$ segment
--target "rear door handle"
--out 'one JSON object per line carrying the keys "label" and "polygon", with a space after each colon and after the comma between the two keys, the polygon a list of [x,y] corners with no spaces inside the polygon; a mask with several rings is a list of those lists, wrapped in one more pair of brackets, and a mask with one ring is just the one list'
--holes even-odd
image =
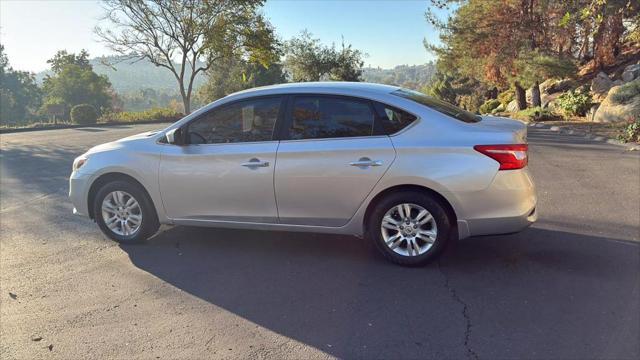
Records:
{"label": "rear door handle", "polygon": [[260,160],[256,158],[252,158],[247,162],[241,164],[241,166],[252,168],[263,167],[267,167],[271,164],[267,161],[260,161]]}
{"label": "rear door handle", "polygon": [[380,166],[384,163],[380,160],[372,160],[368,158],[362,158],[357,161],[351,162],[350,161],[349,165],[358,167],[379,166]]}

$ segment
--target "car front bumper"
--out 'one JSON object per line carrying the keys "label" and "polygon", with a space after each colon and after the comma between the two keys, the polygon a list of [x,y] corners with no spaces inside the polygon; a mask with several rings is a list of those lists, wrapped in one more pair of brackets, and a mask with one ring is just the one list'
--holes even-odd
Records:
{"label": "car front bumper", "polygon": [[85,216],[89,216],[88,205],[88,196],[90,181],[90,175],[81,173],[74,171],[71,175],[69,179],[69,197],[74,207],[73,212],[75,214]]}

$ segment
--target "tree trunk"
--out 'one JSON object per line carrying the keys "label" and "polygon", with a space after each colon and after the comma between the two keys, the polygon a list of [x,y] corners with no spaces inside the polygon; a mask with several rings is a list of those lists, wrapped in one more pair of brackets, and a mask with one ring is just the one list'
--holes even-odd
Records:
{"label": "tree trunk", "polygon": [[190,105],[190,99],[188,96],[184,95],[182,97],[183,102],[184,114],[185,115],[186,115],[190,114],[191,110]]}
{"label": "tree trunk", "polygon": [[519,83],[517,81],[514,85],[517,104],[519,110],[523,110],[527,108],[526,95],[525,89],[521,87]]}
{"label": "tree trunk", "polygon": [[498,93],[498,89],[495,87],[493,87],[485,92],[485,97],[488,99],[497,99]]}
{"label": "tree trunk", "polygon": [[190,94],[187,93],[182,83],[180,83],[180,92],[182,99],[183,103],[184,115],[188,115],[191,111],[190,106]]}
{"label": "tree trunk", "polygon": [[594,37],[594,53],[595,69],[601,69],[615,63],[615,58],[619,50],[619,45],[620,39],[624,31],[623,18],[623,14],[620,10],[613,14],[605,15],[602,21],[598,27],[597,31]]}
{"label": "tree trunk", "polygon": [[541,97],[539,83],[537,80],[532,87],[532,103],[533,107],[541,107]]}
{"label": "tree trunk", "polygon": [[181,94],[183,104],[184,114],[185,115],[191,114],[189,113],[191,112],[190,105],[190,99],[185,95],[187,94]]}

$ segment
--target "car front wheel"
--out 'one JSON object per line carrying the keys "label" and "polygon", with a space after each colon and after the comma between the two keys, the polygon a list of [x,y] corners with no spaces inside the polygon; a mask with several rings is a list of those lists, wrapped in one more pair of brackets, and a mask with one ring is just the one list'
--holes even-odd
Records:
{"label": "car front wheel", "polygon": [[159,227],[156,213],[151,201],[146,193],[139,185],[126,181],[114,181],[106,184],[97,192],[94,203],[94,213],[95,219],[103,233],[113,240],[124,243],[134,243],[143,241],[155,234]]}
{"label": "car front wheel", "polygon": [[411,191],[393,193],[385,197],[377,203],[367,223],[367,237],[373,241],[379,251],[388,259],[397,264],[409,266],[416,266],[423,265],[433,260],[442,252],[450,237],[452,225],[448,215],[441,203],[429,194]]}

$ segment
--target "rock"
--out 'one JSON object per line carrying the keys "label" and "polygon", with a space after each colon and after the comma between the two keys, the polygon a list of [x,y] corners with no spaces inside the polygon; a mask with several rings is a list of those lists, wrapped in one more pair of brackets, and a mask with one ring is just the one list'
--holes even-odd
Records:
{"label": "rock", "polygon": [[500,104],[499,106],[491,111],[492,114],[501,113],[499,112],[504,112],[505,110],[505,109],[504,105]]}
{"label": "rock", "polygon": [[594,104],[594,106],[593,104],[588,112],[587,111],[586,117],[588,121],[594,121],[595,115],[599,106],[599,104]]}
{"label": "rock", "polygon": [[548,95],[548,90],[554,86],[557,82],[557,80],[553,79],[547,79],[540,84],[540,89],[542,93],[547,93]]}
{"label": "rock", "polygon": [[42,340],[43,338],[40,336],[33,336],[32,335],[31,340],[37,342]]}
{"label": "rock", "polygon": [[549,108],[551,103],[557,99],[563,93],[555,93],[553,94],[542,94],[541,97],[541,102],[542,108]]}
{"label": "rock", "polygon": [[607,96],[602,102],[597,110],[593,119],[594,122],[602,122],[606,123],[613,122],[622,122],[640,118],[640,94],[637,94],[627,100],[622,104],[615,101],[614,100],[615,95],[624,87],[629,85],[615,86],[609,91]]}
{"label": "rock", "polygon": [[574,87],[575,87],[575,82],[570,79],[557,80],[553,79],[549,79],[540,84],[540,89],[542,93],[551,94],[562,92],[566,91]]}
{"label": "rock", "polygon": [[14,300],[18,299],[17,298],[17,295],[13,293],[9,292],[9,296]]}
{"label": "rock", "polygon": [[622,74],[622,79],[625,83],[626,82],[632,81],[640,77],[640,64],[633,64],[628,66],[624,69],[624,70]]}
{"label": "rock", "polygon": [[519,111],[518,106],[518,104],[516,100],[513,100],[507,105],[506,110],[507,112],[514,113],[518,111]]}
{"label": "rock", "polygon": [[[533,103],[533,86],[525,91],[525,95],[526,101],[529,105],[532,105]],[[542,94],[542,91],[541,92]]]}
{"label": "rock", "polygon": [[625,71],[624,70],[621,77],[623,82],[629,82],[635,79],[635,76],[633,72]]}
{"label": "rock", "polygon": [[608,75],[603,72],[599,72],[596,77],[592,80],[591,87],[591,92],[597,97],[602,97],[606,96],[608,92],[611,88],[613,84],[612,80],[608,76]]}

